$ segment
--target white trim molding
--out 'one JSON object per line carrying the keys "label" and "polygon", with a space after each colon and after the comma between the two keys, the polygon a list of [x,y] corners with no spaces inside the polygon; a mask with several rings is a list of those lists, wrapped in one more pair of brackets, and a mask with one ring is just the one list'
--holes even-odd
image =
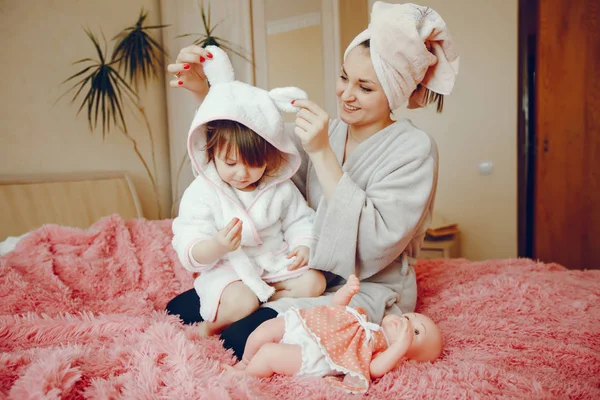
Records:
{"label": "white trim molding", "polygon": [[321,25],[321,12],[312,12],[308,13],[272,21],[267,22],[267,35],[271,35],[288,32],[312,26]]}
{"label": "white trim molding", "polygon": [[322,30],[324,81],[325,110],[332,118],[338,115],[337,99],[335,91],[335,86],[341,67],[339,20],[339,2],[336,0],[322,0],[321,5],[321,11],[323,19],[327,23],[322,24]]}
{"label": "white trim molding", "polygon": [[253,49],[254,71],[255,86],[268,90],[268,79],[269,75],[268,68],[267,43],[267,33],[265,21],[265,0],[253,0],[251,12],[252,26]]}

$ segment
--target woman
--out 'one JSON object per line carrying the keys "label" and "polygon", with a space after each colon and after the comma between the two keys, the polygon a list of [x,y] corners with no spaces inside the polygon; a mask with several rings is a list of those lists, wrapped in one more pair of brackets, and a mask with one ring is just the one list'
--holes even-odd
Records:
{"label": "woman", "polygon": [[[322,297],[306,299],[284,298],[264,304],[259,310],[229,326],[221,334],[225,346],[232,349],[240,360],[248,335],[260,324],[293,306],[302,308],[331,303],[329,298],[354,273],[361,281],[360,291],[352,300],[351,306],[364,308],[372,322],[380,323],[384,315],[390,313],[400,314],[414,311],[417,293],[414,264],[431,217],[437,182],[437,149],[433,139],[406,120],[393,121],[390,112],[408,101],[410,107],[421,107],[435,101],[441,111],[442,96],[451,93],[458,69],[458,56],[444,21],[434,10],[412,4],[399,5],[375,2],[369,28],[357,36],[345,52],[343,66],[336,87],[340,113],[340,119],[332,119],[317,105],[309,100],[296,100],[293,105],[300,108],[292,135],[304,152],[304,162],[294,181],[316,213],[315,228],[317,243],[311,254],[310,267],[323,271],[327,277],[327,290]],[[169,65],[168,71],[177,75],[170,86],[187,88],[200,103],[208,91],[201,63],[212,55],[196,45],[181,50],[176,63]],[[167,306],[168,313],[180,315],[186,324],[200,321],[198,297],[193,289],[176,297]]]}

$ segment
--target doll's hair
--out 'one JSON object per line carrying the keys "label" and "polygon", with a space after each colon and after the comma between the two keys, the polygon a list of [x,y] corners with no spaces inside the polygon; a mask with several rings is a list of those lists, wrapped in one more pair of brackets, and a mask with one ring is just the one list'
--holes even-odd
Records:
{"label": "doll's hair", "polygon": [[266,169],[264,175],[269,175],[277,171],[282,163],[283,157],[280,151],[251,129],[244,125],[238,122],[229,120],[217,120],[206,123],[206,144],[205,149],[207,156],[207,162],[213,162],[217,154],[224,152],[225,158],[235,155],[238,161],[250,167],[262,167],[266,165]]}
{"label": "doll's hair", "polygon": [[[433,103],[437,103],[437,107],[436,109],[437,113],[441,113],[443,111],[444,95],[434,92],[427,88],[424,88],[425,92],[424,97],[425,95],[425,104],[428,105]],[[370,50],[370,39],[368,39],[362,42],[361,42],[359,46]],[[418,84],[415,92],[422,89],[422,85]]]}

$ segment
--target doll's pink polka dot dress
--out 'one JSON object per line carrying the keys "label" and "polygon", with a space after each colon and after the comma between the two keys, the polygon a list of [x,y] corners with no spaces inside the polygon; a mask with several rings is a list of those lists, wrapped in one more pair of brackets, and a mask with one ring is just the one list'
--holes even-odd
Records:
{"label": "doll's pink polka dot dress", "polygon": [[369,367],[372,359],[379,353],[387,349],[388,345],[385,337],[379,326],[368,322],[365,310],[341,306],[320,306],[307,309],[295,310],[299,315],[306,330],[317,343],[323,352],[332,368],[344,375],[344,381],[331,377],[327,378],[330,383],[352,392],[364,393],[368,388],[371,381]]}

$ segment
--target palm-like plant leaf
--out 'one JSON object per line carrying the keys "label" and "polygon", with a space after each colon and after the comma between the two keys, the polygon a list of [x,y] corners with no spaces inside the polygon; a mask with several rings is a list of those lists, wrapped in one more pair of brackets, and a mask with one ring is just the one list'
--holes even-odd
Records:
{"label": "palm-like plant leaf", "polygon": [[178,35],[176,38],[195,36],[197,38],[191,43],[204,47],[211,45],[219,47],[227,51],[237,55],[248,62],[252,63],[252,61],[247,54],[245,50],[238,46],[233,45],[230,41],[213,35],[214,30],[219,26],[222,21],[219,22],[213,26],[211,26],[211,22],[210,1],[205,9],[204,5],[204,1],[200,0],[198,4],[200,9],[202,22],[204,29],[204,33],[191,33]]}
{"label": "palm-like plant leaf", "polygon": [[142,9],[136,23],[132,26],[125,29],[113,39],[117,39],[112,60],[118,62],[119,68],[123,68],[129,80],[136,88],[140,79],[147,85],[148,80],[162,74],[162,61],[166,54],[161,44],[151,37],[150,30],[166,28],[169,25],[163,25],[143,26],[148,14]]}
{"label": "palm-like plant leaf", "polygon": [[78,72],[66,79],[62,84],[81,78],[71,87],[63,95],[77,89],[71,101],[73,104],[81,94],[85,94],[77,113],[78,115],[84,107],[87,107],[87,112],[89,128],[93,132],[100,122],[103,140],[112,125],[116,126],[120,125],[124,131],[127,131],[124,115],[124,95],[132,101],[136,100],[137,96],[134,90],[120,76],[118,72],[114,67],[114,62],[106,63],[106,50],[103,51],[97,38],[89,29],[84,30],[92,42],[97,52],[98,59],[87,58],[75,62],[72,64],[91,63]]}

